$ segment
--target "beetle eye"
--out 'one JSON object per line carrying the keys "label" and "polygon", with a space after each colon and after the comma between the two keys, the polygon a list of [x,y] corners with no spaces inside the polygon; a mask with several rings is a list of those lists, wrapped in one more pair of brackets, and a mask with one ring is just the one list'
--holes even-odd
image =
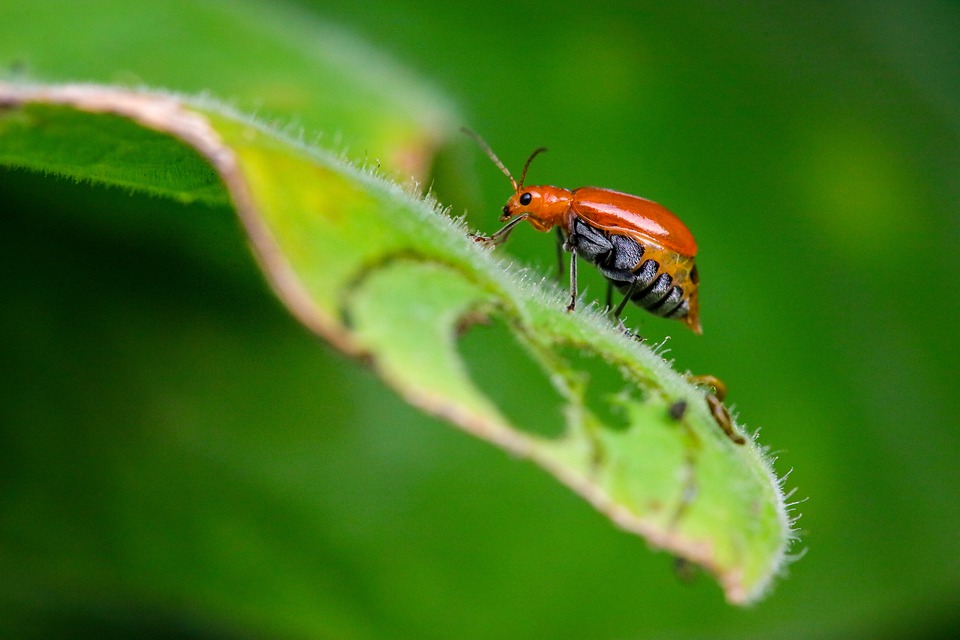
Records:
{"label": "beetle eye", "polygon": [[519,203],[524,206],[529,205],[532,200],[532,195],[528,192],[522,194],[519,199]]}

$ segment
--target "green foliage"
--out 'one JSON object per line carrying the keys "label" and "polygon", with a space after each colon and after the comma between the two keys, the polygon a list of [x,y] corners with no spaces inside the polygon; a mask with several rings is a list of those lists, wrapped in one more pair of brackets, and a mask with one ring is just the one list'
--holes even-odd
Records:
{"label": "green foliage", "polygon": [[[198,167],[196,183],[214,190],[209,170],[198,166],[197,152],[216,169],[246,228],[258,258],[278,295],[301,321],[349,353],[362,356],[409,401],[511,451],[537,461],[622,526],[716,574],[732,602],[747,603],[761,594],[782,564],[791,533],[779,485],[755,444],[736,446],[724,436],[708,412],[703,393],[668,369],[656,354],[621,333],[598,313],[567,314],[558,291],[547,293],[500,267],[459,227],[430,205],[325,153],[299,145],[281,134],[212,105],[91,86],[20,88],[0,85],[0,137],[11,141],[6,158],[16,165],[62,172],[74,178],[135,187],[188,200],[197,192],[180,173]],[[521,433],[470,380],[453,337],[464,321],[481,322],[492,316],[500,317],[518,336],[563,398],[566,426],[560,437],[545,439]],[[599,388],[556,348],[562,344],[593,353],[625,374],[614,389]],[[609,403],[626,417],[619,426],[605,422],[587,406],[588,396],[597,404]],[[682,399],[690,408],[678,419],[670,416],[669,405]],[[133,122],[154,129],[125,138]]]}
{"label": "green foliage", "polygon": [[[0,168],[0,604],[4,632],[21,637],[116,636],[429,638],[838,637],[956,637],[960,511],[958,400],[951,386],[960,336],[951,315],[960,291],[958,255],[957,8],[947,3],[836,3],[828,6],[692,3],[603,4],[461,3],[439,10],[434,2],[162,2],[0,2],[0,77],[19,86],[83,82],[186,96],[191,106],[247,124],[312,162],[341,167],[340,155],[405,185],[412,175],[472,228],[489,234],[509,189],[502,175],[454,131],[465,123],[482,133],[515,173],[533,147],[550,147],[532,166],[529,180],[569,187],[595,184],[649,197],[677,212],[698,236],[704,336],[629,308],[627,323],[673,360],[673,368],[720,375],[729,385],[732,405],[769,442],[802,498],[805,555],[771,596],[747,610],[726,605],[711,578],[679,585],[669,553],[653,553],[543,471],[410,406],[371,368],[306,332],[265,284],[219,174],[191,147],[120,117],[60,109],[58,138],[74,135],[106,154],[117,189],[20,170]],[[602,297],[602,279],[582,268],[583,318],[546,331],[493,302],[539,289],[555,272],[552,240],[523,227],[490,257],[463,246],[463,266],[404,259],[376,265],[341,302],[334,324],[374,344],[390,332],[378,322],[390,284],[428,266],[458,275],[483,263],[479,276],[445,282],[453,291],[498,277],[456,330],[462,377],[423,383],[453,385],[465,377],[522,436],[577,470],[589,456],[564,448],[569,406],[582,405],[607,428],[586,433],[587,452],[628,446],[630,415],[647,426],[632,435],[677,446],[658,406],[687,386],[649,393],[674,376],[623,371],[593,341],[639,353],[627,340],[591,325],[588,302]],[[671,468],[679,448],[664,448],[665,456],[630,458],[634,478]],[[649,486],[604,478],[619,500],[642,500]],[[541,344],[537,340],[582,327],[588,335],[577,344]],[[529,264],[516,291],[502,264]],[[363,184],[390,191],[387,182],[350,170]],[[91,174],[98,158],[71,143]],[[545,310],[562,297],[546,284]],[[404,194],[426,220],[439,217]],[[455,357],[447,350],[400,357]],[[101,127],[115,146],[93,143]],[[39,155],[43,140],[22,138]]]}

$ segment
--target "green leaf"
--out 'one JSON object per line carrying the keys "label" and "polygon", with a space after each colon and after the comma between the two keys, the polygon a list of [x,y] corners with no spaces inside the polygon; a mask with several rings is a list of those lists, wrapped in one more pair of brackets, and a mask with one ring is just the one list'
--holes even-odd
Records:
{"label": "green leaf", "polygon": [[[345,352],[364,359],[407,401],[507,450],[537,462],[622,527],[645,537],[651,544],[706,568],[718,578],[730,602],[741,604],[758,599],[782,565],[793,534],[780,485],[763,450],[752,440],[740,447],[724,435],[708,411],[703,391],[675,372],[657,353],[623,334],[591,307],[565,313],[562,290],[539,284],[472,242],[463,228],[436,205],[323,150],[300,143],[262,123],[208,101],[96,86],[34,86],[0,84],[0,161],[5,163],[182,199],[230,200],[245,227],[254,251],[276,293],[300,321]],[[457,336],[479,321],[503,323],[554,386],[566,421],[556,438],[537,435],[515,425],[472,377],[457,348]],[[670,406],[682,399],[688,408],[679,420],[671,416]],[[595,381],[615,380],[605,388]]]}
{"label": "green leaf", "polygon": [[0,4],[0,72],[51,82],[87,82],[134,87],[146,84],[201,95],[229,96],[232,104],[288,132],[322,133],[324,146],[373,164],[379,162],[403,175],[423,176],[440,140],[457,124],[452,117],[454,110],[447,99],[401,65],[339,28],[285,3],[267,3],[245,0],[204,2],[170,0],[160,3],[135,3],[113,0],[79,3],[68,0],[46,0],[42,2],[9,2]]}

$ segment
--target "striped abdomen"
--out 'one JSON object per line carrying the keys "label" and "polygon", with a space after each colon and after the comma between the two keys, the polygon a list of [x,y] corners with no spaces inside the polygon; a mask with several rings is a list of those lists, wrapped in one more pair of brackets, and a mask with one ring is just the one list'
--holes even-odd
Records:
{"label": "striped abdomen", "polygon": [[697,292],[698,277],[693,257],[684,256],[664,249],[653,242],[643,243],[629,236],[609,233],[595,228],[575,217],[568,242],[576,247],[578,255],[594,264],[608,280],[624,294],[629,294],[631,301],[655,315],[683,321],[696,332],[700,332]]}

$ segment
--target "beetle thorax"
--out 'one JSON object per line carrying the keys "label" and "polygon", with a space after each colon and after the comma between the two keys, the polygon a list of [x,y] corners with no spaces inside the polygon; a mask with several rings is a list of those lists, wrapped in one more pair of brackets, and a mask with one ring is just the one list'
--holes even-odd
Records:
{"label": "beetle thorax", "polygon": [[508,202],[504,207],[501,220],[505,221],[517,215],[525,215],[533,227],[540,231],[547,231],[555,226],[559,226],[564,229],[568,229],[570,205],[573,199],[572,193],[566,189],[550,186],[527,186],[521,188]]}

